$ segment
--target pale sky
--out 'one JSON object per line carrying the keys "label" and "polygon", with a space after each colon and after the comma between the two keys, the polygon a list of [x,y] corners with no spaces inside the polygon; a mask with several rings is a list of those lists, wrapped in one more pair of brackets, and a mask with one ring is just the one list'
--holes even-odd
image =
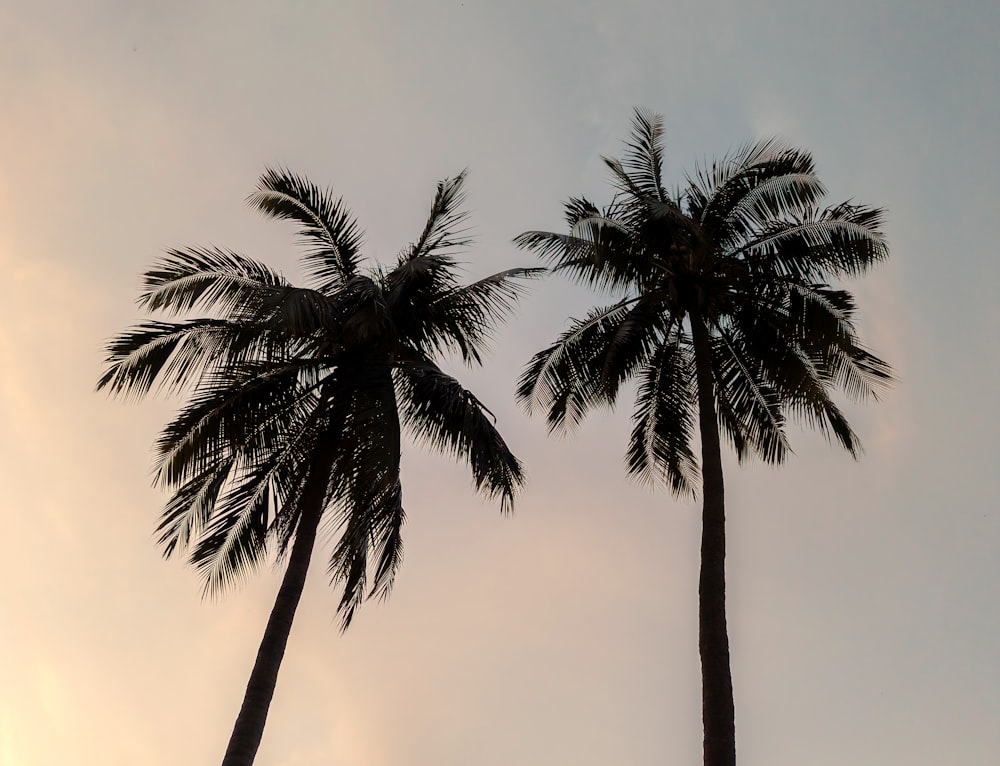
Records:
{"label": "pale sky", "polygon": [[[6,5],[0,21],[0,513],[0,766],[209,764],[220,761],[278,582],[271,569],[221,599],[203,601],[195,572],[160,556],[152,534],[165,496],[150,487],[151,442],[177,401],[124,404],[94,393],[105,340],[135,321],[138,274],[168,247],[213,244],[237,249],[296,275],[292,230],[259,217],[242,203],[266,165],[284,165],[345,196],[365,229],[368,255],[387,260],[419,233],[437,180],[469,167],[468,196],[478,244],[466,254],[472,276],[535,261],[509,243],[520,230],[562,227],[561,202],[581,192],[603,202],[610,192],[598,156],[619,154],[635,105],[665,114],[670,183],[699,162],[771,133],[812,151],[833,202],[849,198],[887,208],[891,260],[853,288],[860,297],[864,338],[894,364],[901,382],[880,404],[849,408],[867,453],[856,463],[812,434],[792,432],[796,454],[782,469],[728,464],[730,619],[741,766],[944,766],[1000,763],[1000,482],[998,405],[1000,127],[1000,7],[993,1],[771,2],[286,2],[37,0]],[[510,519],[474,495],[466,468],[416,448],[405,453],[406,558],[390,601],[367,605],[341,636],[321,556],[317,558],[291,638],[257,763],[278,766],[594,766],[699,763],[701,741],[696,622],[698,507],[629,484],[622,468],[631,407],[598,414],[568,438],[552,438],[513,403],[513,382],[528,357],[601,297],[551,278],[536,285],[480,372],[456,370],[498,417],[499,426],[529,471],[529,483]]]}

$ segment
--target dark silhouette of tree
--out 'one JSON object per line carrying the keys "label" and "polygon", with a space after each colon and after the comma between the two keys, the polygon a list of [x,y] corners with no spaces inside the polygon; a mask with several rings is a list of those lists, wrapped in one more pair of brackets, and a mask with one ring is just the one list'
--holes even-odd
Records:
{"label": "dark silhouette of tree", "polygon": [[490,411],[435,361],[444,353],[455,352],[476,365],[494,327],[512,308],[521,291],[520,282],[541,269],[511,269],[468,284],[460,284],[455,252],[468,245],[462,209],[464,174],[440,183],[420,238],[401,252],[394,267],[361,270],[362,232],[341,199],[290,172],[269,169],[248,201],[267,216],[294,222],[305,249],[303,263],[312,287],[300,289],[258,261],[220,249],[172,250],[145,274],[140,306],[177,317],[199,311],[207,318],[144,322],[108,343],[107,367],[97,386],[127,398],[140,398],[156,388],[189,394],[187,403],[157,441],[157,483],[173,492],[157,527],[166,557],[185,549],[212,592],[246,576],[272,553],[286,567],[223,763],[251,765],[258,748],[294,614],[301,595],[321,518],[327,517],[337,534],[329,564],[330,579],[343,590],[338,608],[345,630],[365,596],[387,597],[401,560],[404,511],[400,479],[401,431],[468,462],[476,487],[508,510],[523,479],[522,468],[494,426]]}
{"label": "dark silhouette of tree", "polygon": [[[741,460],[754,453],[768,463],[780,463],[787,455],[786,418],[792,417],[822,431],[857,457],[860,442],[831,397],[838,388],[857,401],[874,397],[891,379],[891,369],[859,343],[853,319],[856,305],[850,293],[830,285],[827,280],[858,275],[887,256],[880,210],[847,203],[825,208],[816,207],[824,193],[810,155],[772,140],[754,143],[689,177],[683,190],[670,193],[663,184],[662,117],[637,110],[623,160],[604,159],[612,174],[615,195],[602,210],[585,198],[571,198],[565,205],[569,234],[529,231],[515,241],[582,283],[613,292],[618,300],[574,321],[555,343],[534,356],[519,381],[518,398],[530,410],[545,409],[550,430],[573,428],[594,405],[614,405],[624,382],[637,379],[635,410],[626,461],[629,474],[645,482],[664,481],[676,496],[693,495],[700,475],[703,505],[699,610],[699,640],[703,685],[704,763],[708,766],[732,766],[735,762],[734,708],[725,604],[725,505],[720,440],[724,436]],[[701,459],[696,456],[695,436],[700,437]]]}

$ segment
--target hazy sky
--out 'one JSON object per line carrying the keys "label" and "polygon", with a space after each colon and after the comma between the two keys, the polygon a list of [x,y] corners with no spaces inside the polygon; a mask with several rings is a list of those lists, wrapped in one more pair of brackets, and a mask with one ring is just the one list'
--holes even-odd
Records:
{"label": "hazy sky", "polygon": [[[216,244],[257,256],[294,277],[297,257],[289,227],[262,220],[242,203],[266,165],[284,165],[344,194],[366,230],[367,253],[387,261],[420,231],[437,180],[469,167],[468,193],[479,244],[467,254],[473,276],[534,261],[509,243],[522,229],[561,227],[561,201],[574,193],[608,199],[599,154],[618,155],[634,105],[664,113],[671,182],[700,161],[771,133],[812,150],[833,202],[848,198],[887,207],[892,260],[858,284],[864,337],[897,367],[900,383],[880,405],[849,409],[868,451],[857,463],[811,434],[793,433],[796,454],[782,470],[728,464],[730,611],[741,766],[943,765],[1000,763],[1000,471],[998,448],[1000,182],[999,7],[995,2],[764,2],[193,2],[37,0],[7,5],[0,20],[0,766],[211,764],[221,758],[278,582],[270,570],[220,600],[202,601],[197,576],[177,561],[163,562],[152,535],[164,497],[150,487],[151,442],[177,402],[127,404],[93,393],[106,339],[136,320],[137,275],[169,246]],[[594,416],[571,438],[551,438],[512,403],[513,379],[531,354],[600,298],[555,278],[538,284],[482,371],[461,374],[489,406],[531,477],[512,519],[473,495],[466,468],[417,449],[405,453],[406,559],[389,603],[368,605],[342,636],[320,557],[297,617],[258,762],[280,766],[590,766],[698,763],[701,738],[696,626],[698,508],[628,484],[622,466],[630,409]]]}

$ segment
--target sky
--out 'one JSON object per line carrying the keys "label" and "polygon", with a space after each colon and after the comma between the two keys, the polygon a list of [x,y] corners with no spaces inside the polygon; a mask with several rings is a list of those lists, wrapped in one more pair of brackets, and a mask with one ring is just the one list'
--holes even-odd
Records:
{"label": "sky", "polygon": [[[123,403],[94,392],[106,340],[137,320],[138,275],[169,247],[213,244],[253,255],[295,278],[297,254],[289,226],[260,218],[243,203],[265,167],[285,166],[344,196],[365,229],[368,256],[387,262],[420,232],[437,181],[468,167],[468,201],[477,242],[465,255],[469,277],[535,262],[510,242],[519,231],[562,227],[561,202],[573,194],[606,201],[610,188],[599,157],[619,155],[634,106],[664,114],[670,185],[699,162],[772,134],[812,151],[832,202],[849,199],[886,208],[891,259],[857,283],[862,336],[896,368],[899,381],[880,403],[847,408],[867,450],[856,462],[814,434],[792,430],[794,456],[779,469],[727,460],[729,614],[739,759],[742,766],[949,765],[1000,763],[1000,470],[997,447],[1000,314],[998,93],[1000,6],[986,0],[946,5],[925,0],[590,2],[295,2],[38,0],[7,6],[0,16],[0,533],[0,766],[211,763],[221,759],[280,575],[268,568],[224,597],[203,599],[197,575],[179,561],[163,561],[152,534],[165,497],[151,486],[151,444],[178,401]],[[528,357],[601,298],[553,277],[535,284],[479,371],[448,365],[496,413],[500,429],[527,467],[529,481],[510,518],[474,494],[466,467],[415,447],[404,452],[406,557],[390,600],[367,604],[342,635],[321,558],[305,588],[257,763],[279,766],[588,766],[698,763],[702,744],[696,622],[698,506],[629,483],[622,467],[631,408],[595,413],[571,436],[552,437],[513,402],[514,380]]]}

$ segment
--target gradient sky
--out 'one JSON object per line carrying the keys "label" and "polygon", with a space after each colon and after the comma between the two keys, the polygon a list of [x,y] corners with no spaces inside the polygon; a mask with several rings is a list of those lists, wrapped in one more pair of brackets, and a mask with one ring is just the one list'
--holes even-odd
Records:
{"label": "gradient sky", "polygon": [[[1000,314],[998,93],[1000,8],[993,0],[859,2],[532,2],[187,2],[39,0],[7,6],[0,16],[0,615],[0,766],[210,764],[221,758],[278,582],[271,569],[222,599],[202,601],[197,576],[177,561],[163,562],[152,535],[164,497],[150,486],[151,442],[177,402],[121,403],[93,393],[106,339],[136,320],[137,275],[169,246],[214,244],[240,250],[296,275],[291,229],[260,218],[242,203],[265,166],[282,164],[344,194],[366,230],[367,253],[386,261],[418,234],[438,179],[469,167],[468,192],[478,243],[467,255],[473,276],[534,261],[509,243],[523,229],[561,227],[561,201],[573,193],[608,198],[599,154],[618,155],[635,105],[665,114],[669,178],[755,138],[777,133],[813,152],[833,202],[848,198],[887,207],[892,260],[858,284],[864,337],[897,368],[900,384],[879,405],[849,408],[868,451],[857,463],[812,434],[792,433],[796,454],[782,469],[728,464],[730,613],[740,761],[743,766],[939,765],[1000,763],[1000,475],[997,447]],[[348,633],[340,635],[322,563],[314,568],[292,635],[258,762],[280,766],[590,766],[698,763],[701,737],[696,627],[698,508],[629,484],[621,467],[630,409],[597,414],[570,438],[552,438],[512,402],[513,380],[530,355],[599,298],[553,278],[536,285],[483,370],[461,374],[492,410],[531,478],[511,519],[473,495],[466,468],[415,448],[405,453],[406,559],[389,603],[366,605]]]}

